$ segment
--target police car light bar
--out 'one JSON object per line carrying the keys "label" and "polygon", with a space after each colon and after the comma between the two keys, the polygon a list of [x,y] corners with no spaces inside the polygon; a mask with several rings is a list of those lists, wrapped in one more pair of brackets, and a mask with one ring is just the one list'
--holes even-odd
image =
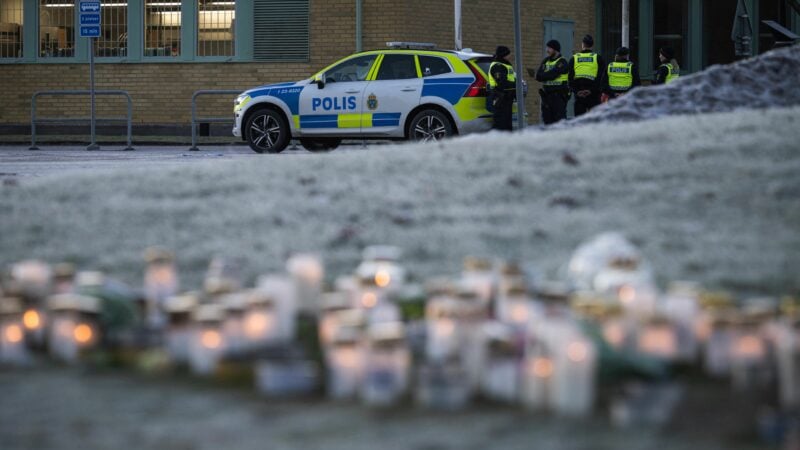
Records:
{"label": "police car light bar", "polygon": [[396,49],[400,48],[405,49],[424,49],[431,50],[436,48],[436,44],[432,43],[406,42],[395,41],[391,42],[387,42],[386,44],[388,48],[392,49]]}

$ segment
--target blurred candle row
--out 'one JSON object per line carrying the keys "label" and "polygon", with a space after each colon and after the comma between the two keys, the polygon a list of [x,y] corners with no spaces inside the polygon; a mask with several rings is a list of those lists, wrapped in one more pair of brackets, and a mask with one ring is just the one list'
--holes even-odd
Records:
{"label": "blurred candle row", "polygon": [[777,383],[780,404],[788,409],[800,406],[800,300],[753,299],[737,302],[727,294],[706,291],[693,282],[672,283],[664,293],[657,288],[652,271],[635,246],[619,235],[606,233],[580,246],[566,265],[563,282],[547,281],[514,262],[469,257],[458,276],[438,278],[419,273],[415,280],[402,264],[401,249],[390,246],[367,247],[351,273],[328,279],[320,256],[300,253],[287,259],[284,272],[265,274],[249,285],[242,280],[242,262],[219,258],[212,260],[200,290],[182,291],[175,256],[169,251],[153,248],[146,251],[143,284],[129,305],[137,320],[121,332],[110,318],[120,316],[120,287],[98,272],[77,272],[69,265],[50,266],[34,260],[15,264],[0,278],[0,365],[27,365],[44,353],[63,363],[78,364],[87,353],[128,346],[164,353],[172,366],[182,366],[199,376],[215,377],[226,364],[244,365],[252,371],[258,389],[270,395],[306,393],[318,389],[334,401],[358,401],[373,407],[386,407],[409,401],[430,409],[459,410],[478,398],[560,416],[581,417],[595,412],[600,383],[597,372],[607,364],[619,364],[621,354],[666,366],[697,365],[709,377],[727,380],[735,390],[759,389]]}

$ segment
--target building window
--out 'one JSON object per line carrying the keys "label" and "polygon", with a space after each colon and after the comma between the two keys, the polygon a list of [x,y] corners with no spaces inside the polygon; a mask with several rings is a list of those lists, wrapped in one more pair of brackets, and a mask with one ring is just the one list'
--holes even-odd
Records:
{"label": "building window", "polygon": [[198,0],[197,56],[234,56],[235,16],[235,1],[210,0]]}
{"label": "building window", "polygon": [[75,22],[75,2],[63,0],[41,0],[39,11],[39,56],[48,58],[69,57],[74,56],[75,36],[74,26]]}
{"label": "building window", "polygon": [[731,32],[735,17],[737,2],[726,0],[703,0],[703,66],[705,67],[716,64],[726,64],[735,60],[734,45],[731,39]]}
{"label": "building window", "polygon": [[101,17],[101,35],[97,40],[97,55],[101,57],[123,57],[127,56],[127,46],[128,36],[127,29],[128,9],[127,0],[105,0],[102,2]]}
{"label": "building window", "polygon": [[23,0],[0,0],[0,58],[18,58],[22,57],[22,48]]}
{"label": "building window", "polygon": [[653,61],[654,67],[659,67],[661,63],[658,57],[658,52],[661,47],[670,47],[674,49],[675,53],[675,58],[680,66],[687,65],[688,46],[686,37],[688,30],[688,0],[654,0],[653,4],[654,22],[653,34],[654,42],[654,50]]}
{"label": "building window", "polygon": [[160,0],[145,0],[144,7],[144,41],[145,45],[144,56],[149,57],[157,56],[166,57],[175,57],[180,56],[181,48],[181,2],[177,0],[168,1]]}
{"label": "building window", "polygon": [[[621,46],[622,14],[622,4],[621,0],[603,1],[602,22],[602,38],[603,48],[600,53],[605,57],[606,61],[613,61],[617,48]],[[639,13],[638,9],[639,1],[630,1],[629,20],[629,33],[631,58],[635,60],[638,56],[639,46]]]}

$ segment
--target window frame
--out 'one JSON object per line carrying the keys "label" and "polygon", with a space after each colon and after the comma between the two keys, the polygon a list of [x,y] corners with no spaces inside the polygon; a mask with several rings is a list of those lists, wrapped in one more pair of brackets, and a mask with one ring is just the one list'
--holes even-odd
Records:
{"label": "window frame", "polygon": [[[196,63],[241,62],[254,63],[252,39],[254,30],[252,21],[244,20],[236,22],[234,30],[233,56],[197,56],[197,40],[199,29],[197,0],[181,0],[181,54],[175,57],[155,56],[144,56],[144,0],[127,0],[127,27],[128,39],[126,56],[95,56],[95,63],[102,64],[125,63]],[[87,38],[81,38],[76,27],[73,57],[39,57],[39,16],[40,0],[22,0],[23,15],[22,56],[13,58],[0,58],[0,65],[11,64],[83,64],[89,62],[89,47]],[[235,1],[234,17],[252,17],[253,1]],[[73,23],[77,24],[79,13],[78,0],[67,0],[73,2]]]}

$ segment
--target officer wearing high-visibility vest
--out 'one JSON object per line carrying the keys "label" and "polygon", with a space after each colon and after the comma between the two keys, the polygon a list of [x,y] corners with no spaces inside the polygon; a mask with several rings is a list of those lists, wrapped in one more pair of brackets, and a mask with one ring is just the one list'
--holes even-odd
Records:
{"label": "officer wearing high-visibility vest", "polygon": [[503,46],[498,46],[495,53],[494,58],[489,68],[489,78],[490,98],[493,108],[493,128],[499,130],[511,131],[513,128],[513,106],[516,96],[516,75],[512,66],[509,62],[508,58],[511,53],[510,48]]}
{"label": "officer wearing high-visibility vest", "polygon": [[604,75],[605,65],[604,59],[592,50],[594,43],[592,36],[587,35],[583,37],[581,45],[581,51],[573,55],[569,62],[569,80],[570,88],[575,97],[575,102],[574,109],[576,117],[584,114],[600,103],[600,98],[602,87],[602,79]]}
{"label": "officer wearing high-visibility vest", "polygon": [[547,57],[543,60],[535,74],[536,80],[542,83],[542,87],[539,91],[541,98],[541,108],[543,123],[547,125],[557,122],[566,118],[567,103],[570,97],[569,80],[569,64],[561,54],[561,47],[559,42],[551,39],[546,45]]}
{"label": "officer wearing high-visibility vest", "polygon": [[659,59],[661,63],[655,75],[655,78],[652,84],[656,85],[661,84],[667,84],[678,78],[680,73],[680,67],[675,57],[675,51],[670,47],[662,47],[659,52]]}
{"label": "officer wearing high-visibility vest", "polygon": [[626,47],[619,47],[616,52],[614,61],[608,64],[607,69],[607,74],[604,80],[603,96],[605,101],[616,98],[626,93],[641,84],[638,68],[630,59],[630,50]]}

